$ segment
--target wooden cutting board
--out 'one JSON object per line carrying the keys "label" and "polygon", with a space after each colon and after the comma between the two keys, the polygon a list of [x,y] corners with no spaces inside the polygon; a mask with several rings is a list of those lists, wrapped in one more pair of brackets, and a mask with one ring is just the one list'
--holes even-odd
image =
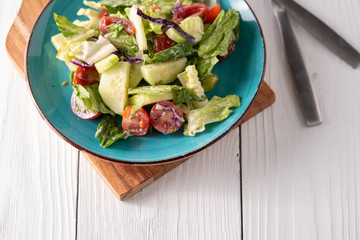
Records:
{"label": "wooden cutting board", "polygon": [[[136,166],[135,165],[115,163],[102,160],[83,151],[82,153],[103,179],[113,192],[120,200],[124,200],[176,167],[188,159],[183,159],[178,161],[164,164]],[[33,26],[38,16],[42,10],[51,0],[24,0],[16,18],[7,36],[6,43],[6,48],[9,56],[20,73],[24,76],[24,58],[26,45]],[[243,120],[240,124],[246,121],[274,103],[275,99],[275,95],[271,88],[264,82],[263,82],[256,98],[250,109],[247,111]]]}

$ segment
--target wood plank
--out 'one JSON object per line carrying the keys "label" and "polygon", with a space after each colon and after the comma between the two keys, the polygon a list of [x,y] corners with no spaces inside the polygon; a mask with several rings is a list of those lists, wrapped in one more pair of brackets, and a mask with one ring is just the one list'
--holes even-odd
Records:
{"label": "wood plank", "polygon": [[[267,45],[269,59],[266,79],[277,94],[277,100],[270,110],[265,111],[241,126],[242,164],[244,239],[352,239],[360,239],[360,174],[360,103],[359,99],[360,75],[359,70],[354,70],[330,52],[301,27],[296,22],[292,22],[319,99],[324,122],[320,127],[306,128],[294,96],[283,47],[269,1],[260,1],[250,0],[249,2],[258,16],[263,28]],[[360,51],[360,30],[358,26],[360,5],[360,1],[317,0],[298,0],[302,4],[340,33]]]}
{"label": "wood plank", "polygon": [[24,81],[10,62],[5,49],[5,37],[20,5],[21,0],[13,1],[0,1],[0,70],[2,78],[0,92],[0,174],[1,178],[0,197],[0,239],[75,239],[75,234],[78,152],[62,140],[48,128],[38,113],[31,99]]}
{"label": "wood plank", "polygon": [[237,129],[205,151],[196,155],[182,164],[124,202],[120,202],[113,194],[84,157],[80,158],[79,191],[78,229],[78,239],[201,239],[241,239],[241,219],[240,214],[241,210],[240,183],[239,173],[240,169],[239,160],[239,130]]}

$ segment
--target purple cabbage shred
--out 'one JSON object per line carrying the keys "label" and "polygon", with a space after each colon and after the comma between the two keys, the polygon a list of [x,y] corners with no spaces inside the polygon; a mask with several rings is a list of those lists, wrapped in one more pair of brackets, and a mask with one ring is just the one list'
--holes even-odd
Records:
{"label": "purple cabbage shred", "polygon": [[79,60],[74,58],[75,59],[71,59],[71,62],[76,65],[78,66],[87,67],[91,67],[94,65],[91,65],[85,62],[83,62]]}
{"label": "purple cabbage shred", "polygon": [[183,8],[181,8],[181,0],[179,0],[179,1],[175,9],[172,10],[173,14],[180,12],[184,11],[183,10]]}

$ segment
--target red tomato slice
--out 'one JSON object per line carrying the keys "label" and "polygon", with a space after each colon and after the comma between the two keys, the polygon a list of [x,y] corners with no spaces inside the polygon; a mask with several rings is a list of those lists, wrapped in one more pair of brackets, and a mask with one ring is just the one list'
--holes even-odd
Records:
{"label": "red tomato slice", "polygon": [[154,53],[157,53],[173,46],[177,44],[176,42],[169,38],[166,34],[167,33],[162,33],[164,34],[157,35],[155,36],[153,44],[153,49]]}
{"label": "red tomato slice", "polygon": [[131,115],[131,111],[132,107],[131,106],[126,108],[123,114],[122,118],[122,128],[126,131],[135,136],[142,136],[146,134],[149,128],[150,123],[150,119],[148,113],[142,108],[136,112],[136,113],[132,120],[130,117]]}
{"label": "red tomato slice", "polygon": [[101,19],[105,16],[109,16],[110,15],[107,9],[106,8],[102,9],[99,13],[99,19]]}
{"label": "red tomato slice", "polygon": [[96,113],[91,112],[88,108],[86,108],[81,100],[73,93],[71,99],[71,107],[73,112],[79,117],[87,120],[96,118],[100,116],[101,114],[100,112]]}
{"label": "red tomato slice", "polygon": [[159,6],[155,5],[149,7],[150,10],[154,10],[161,9]]}
{"label": "red tomato slice", "polygon": [[213,23],[219,14],[221,10],[219,4],[217,4],[209,8],[209,12],[207,18],[205,19],[207,20],[203,22],[206,24],[207,23]]}
{"label": "red tomato slice", "polygon": [[179,9],[179,11],[174,14],[172,19],[174,23],[178,24],[182,22],[185,18],[190,17],[194,17],[198,16],[202,18],[205,23],[209,13],[209,8],[205,4],[197,3],[192,3],[194,4],[187,5]]}
{"label": "red tomato slice", "polygon": [[78,84],[84,86],[93,84],[99,82],[100,79],[99,74],[95,67],[94,66],[90,67],[86,67],[80,66],[76,69],[74,76],[73,82],[76,84]]}
{"label": "red tomato slice", "polygon": [[135,33],[135,28],[133,24],[128,20],[122,18],[107,16],[105,16],[100,20],[99,25],[100,31],[104,34],[111,32],[111,31],[107,29],[107,27],[114,24],[119,23],[123,24],[125,26],[124,31],[129,35],[134,35]]}
{"label": "red tomato slice", "polygon": [[150,112],[150,120],[153,127],[160,132],[164,134],[168,134],[176,132],[182,125],[184,121],[182,111],[171,102],[169,101],[160,101],[154,105]]}

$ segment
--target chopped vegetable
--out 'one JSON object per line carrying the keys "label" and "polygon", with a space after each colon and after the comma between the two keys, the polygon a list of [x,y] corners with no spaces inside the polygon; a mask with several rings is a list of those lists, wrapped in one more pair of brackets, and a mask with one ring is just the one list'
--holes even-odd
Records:
{"label": "chopped vegetable", "polygon": [[[179,26],[187,33],[194,37],[195,39],[194,44],[198,43],[202,38],[205,32],[204,31],[204,25],[202,20],[200,17],[196,16],[197,17],[189,17],[182,21]],[[177,31],[174,28],[170,28],[166,33],[168,37],[176,42],[181,43],[186,42],[186,39]]]}
{"label": "chopped vegetable", "polygon": [[75,57],[84,61],[90,65],[94,64],[96,62],[101,60],[117,50],[110,42],[107,38],[100,36],[98,41],[96,42],[88,41],[84,41],[79,44],[75,47],[74,46],[73,50],[68,54]]}
{"label": "chopped vegetable", "polygon": [[191,65],[186,67],[185,71],[178,75],[178,78],[183,86],[187,88],[193,93],[200,98],[204,100],[200,102],[196,101],[189,105],[188,103],[188,105],[191,109],[196,108],[200,108],[204,106],[208,103],[208,101],[204,93],[204,90],[198,78],[198,73],[194,65]]}
{"label": "chopped vegetable", "polygon": [[138,15],[146,20],[150,21],[154,23],[164,25],[165,27],[169,27],[173,28],[179,32],[186,40],[192,44],[196,43],[195,42],[195,38],[189,34],[182,30],[180,26],[176,24],[165,19],[157,18],[153,18],[145,14],[144,14],[138,7],[137,12]]}
{"label": "chopped vegetable", "polygon": [[239,14],[234,10],[230,9],[226,14],[224,10],[221,11],[212,25],[207,29],[203,38],[199,44],[200,44],[198,53],[200,57],[207,58],[220,56],[224,56],[228,55],[228,47],[233,40],[234,31],[239,25]]}
{"label": "chopped vegetable", "polygon": [[72,72],[71,75],[71,84],[74,90],[74,94],[84,103],[84,106],[92,112],[102,112],[100,113],[115,115],[113,111],[108,108],[104,103],[99,93],[98,88],[99,84],[98,83],[86,86],[78,85],[74,84],[73,82],[74,72]]}
{"label": "chopped vegetable", "polygon": [[131,136],[133,136],[129,133],[124,131],[118,126],[116,121],[115,118],[109,115],[105,115],[100,122],[97,128],[97,130],[95,136],[99,141],[101,146],[105,148],[108,147],[118,140],[121,139],[126,139]]}
{"label": "chopped vegetable", "polygon": [[179,43],[169,48],[154,54],[147,59],[148,64],[149,63],[156,62],[166,62],[194,55],[197,52],[190,43]]}
{"label": "chopped vegetable", "polygon": [[187,120],[189,124],[185,125],[184,135],[193,136],[197,133],[201,132],[205,130],[205,125],[211,123],[221,121],[225,119],[229,116],[232,111],[228,108],[235,107],[240,107],[240,101],[238,96],[234,95],[228,95],[228,97],[222,98],[215,96],[209,101],[207,105],[202,108],[198,109],[191,110],[187,115]]}
{"label": "chopped vegetable", "polygon": [[69,21],[66,17],[58,15],[54,13],[54,19],[59,29],[62,33],[70,47],[75,44],[85,40],[91,37],[98,35],[98,31],[94,29],[90,29],[90,30],[83,27],[78,26]]}

